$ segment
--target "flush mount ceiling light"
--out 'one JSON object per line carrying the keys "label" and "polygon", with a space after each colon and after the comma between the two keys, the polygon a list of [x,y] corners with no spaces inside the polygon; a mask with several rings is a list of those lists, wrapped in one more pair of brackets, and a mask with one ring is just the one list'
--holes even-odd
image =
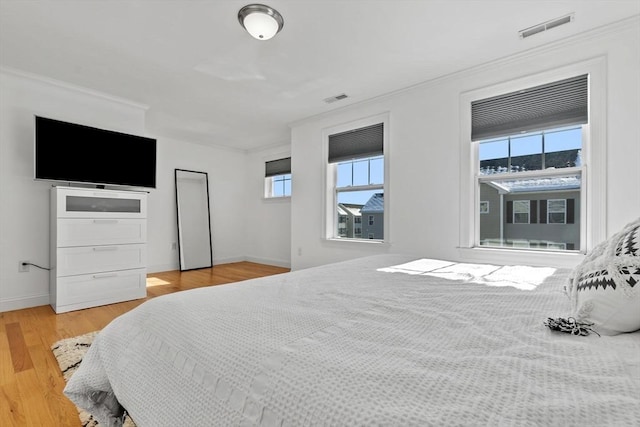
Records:
{"label": "flush mount ceiling light", "polygon": [[249,4],[238,11],[238,19],[240,23],[247,31],[251,36],[259,40],[267,40],[273,37],[283,28],[284,22],[282,15],[274,9],[268,6],[261,4]]}

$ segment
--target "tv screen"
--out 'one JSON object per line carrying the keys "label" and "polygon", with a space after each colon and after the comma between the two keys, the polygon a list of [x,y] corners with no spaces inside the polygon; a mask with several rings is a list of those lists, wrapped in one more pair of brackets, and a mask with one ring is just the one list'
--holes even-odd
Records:
{"label": "tv screen", "polygon": [[35,115],[35,179],[89,184],[152,188],[156,188],[156,143],[155,139],[46,118]]}

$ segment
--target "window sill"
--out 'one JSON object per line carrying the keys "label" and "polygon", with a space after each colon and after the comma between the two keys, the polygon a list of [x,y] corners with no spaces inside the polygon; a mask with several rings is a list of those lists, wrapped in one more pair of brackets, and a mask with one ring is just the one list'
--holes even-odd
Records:
{"label": "window sill", "polygon": [[344,238],[325,238],[324,241],[330,243],[335,242],[339,242],[338,244],[350,243],[357,244],[380,245],[389,245],[389,243],[383,240],[369,239]]}
{"label": "window sill", "polygon": [[584,259],[584,254],[576,252],[546,251],[538,250],[492,248],[473,247],[475,248],[458,247],[460,258],[464,261],[485,263],[513,264],[562,268],[573,268]]}
{"label": "window sill", "polygon": [[291,200],[291,196],[282,196],[268,197],[264,197],[263,195],[263,200],[267,202],[278,202],[282,201],[282,202]]}

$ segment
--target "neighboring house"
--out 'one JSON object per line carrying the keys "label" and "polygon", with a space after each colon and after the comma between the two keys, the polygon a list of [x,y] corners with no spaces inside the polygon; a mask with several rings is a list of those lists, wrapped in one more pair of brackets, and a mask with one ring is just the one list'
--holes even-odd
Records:
{"label": "neighboring house", "polygon": [[362,219],[362,238],[369,239],[384,239],[384,197],[383,193],[375,193],[361,209]]}
{"label": "neighboring house", "polygon": [[564,178],[531,179],[516,181],[492,181],[480,186],[480,245],[497,246],[509,246],[529,248],[542,248],[576,250],[580,248],[580,180],[576,177],[562,177]]}
{"label": "neighboring house", "polygon": [[338,203],[338,237],[361,238],[362,234],[362,223],[361,210],[363,205],[356,204]]}

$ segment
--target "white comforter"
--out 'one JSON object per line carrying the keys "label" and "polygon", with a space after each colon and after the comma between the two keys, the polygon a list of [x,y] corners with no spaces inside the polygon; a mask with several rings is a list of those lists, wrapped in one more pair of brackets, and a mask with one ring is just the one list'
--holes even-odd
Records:
{"label": "white comforter", "polygon": [[155,298],[114,320],[98,335],[64,392],[77,405],[93,413],[103,425],[117,425],[124,406],[138,426],[450,426],[636,426],[640,424],[640,334],[584,337],[550,331],[544,324],[548,317],[567,317],[570,303],[562,291],[569,270],[460,264],[443,261],[411,259],[400,255],[382,255],[227,285],[197,289]]}

